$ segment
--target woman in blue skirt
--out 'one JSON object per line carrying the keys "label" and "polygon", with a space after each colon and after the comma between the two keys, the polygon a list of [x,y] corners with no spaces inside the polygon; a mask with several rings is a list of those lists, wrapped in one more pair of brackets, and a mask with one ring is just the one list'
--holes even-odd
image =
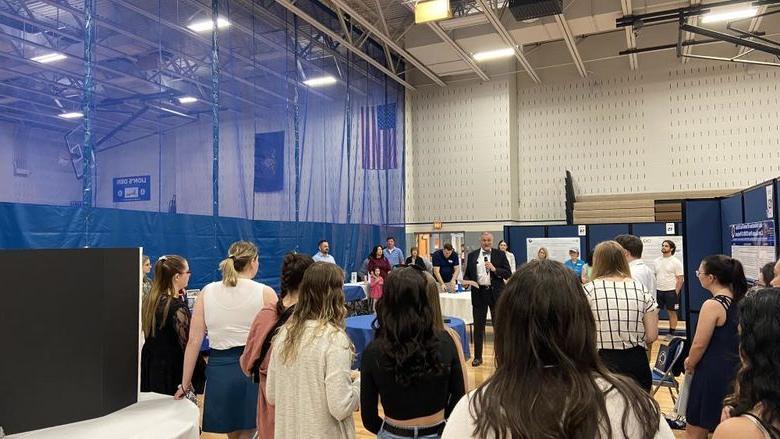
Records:
{"label": "woman in blue skirt", "polygon": [[209,284],[201,291],[194,307],[189,339],[185,354],[181,387],[176,394],[176,398],[183,398],[186,389],[191,388],[191,378],[198,353],[207,330],[211,349],[206,372],[206,383],[202,426],[203,432],[226,433],[229,438],[250,438],[256,426],[256,413],[258,386],[242,372],[239,363],[253,318],[265,304],[277,302],[277,297],[272,288],[252,280],[258,272],[258,250],[254,244],[240,240],[231,246],[227,258],[220,263],[223,280]]}

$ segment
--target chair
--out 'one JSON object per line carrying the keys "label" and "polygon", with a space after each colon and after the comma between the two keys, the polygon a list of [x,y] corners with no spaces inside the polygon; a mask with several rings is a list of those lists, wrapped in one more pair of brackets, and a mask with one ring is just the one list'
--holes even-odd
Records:
{"label": "chair", "polygon": [[679,393],[679,385],[673,375],[673,369],[675,364],[680,361],[684,349],[685,339],[679,337],[675,337],[670,340],[668,345],[661,345],[652,372],[653,387],[651,395],[654,396],[661,387],[665,387],[669,389],[670,396],[675,404]]}

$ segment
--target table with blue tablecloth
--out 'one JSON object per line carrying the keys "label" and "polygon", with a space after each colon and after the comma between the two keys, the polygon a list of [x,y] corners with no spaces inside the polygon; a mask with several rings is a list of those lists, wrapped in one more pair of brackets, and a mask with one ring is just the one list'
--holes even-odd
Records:
{"label": "table with blue tablecloth", "polygon": [[345,302],[352,302],[366,299],[368,296],[368,284],[364,282],[358,283],[345,283],[343,288],[343,292],[345,297]]}
{"label": "table with blue tablecloth", "polygon": [[[361,354],[365,348],[374,338],[374,332],[371,326],[376,317],[372,314],[370,315],[363,315],[346,318],[346,331],[355,346],[356,358],[353,367],[358,368],[360,363]],[[463,320],[455,317],[449,317],[445,316],[444,318],[447,325],[458,333],[461,341],[465,358],[470,358],[469,340],[467,336],[466,326]]]}

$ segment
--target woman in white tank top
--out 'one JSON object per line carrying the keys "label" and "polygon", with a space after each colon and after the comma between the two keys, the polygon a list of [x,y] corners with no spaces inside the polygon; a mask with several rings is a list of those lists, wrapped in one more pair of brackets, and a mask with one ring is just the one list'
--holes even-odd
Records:
{"label": "woman in white tank top", "polygon": [[181,388],[176,394],[177,399],[182,398],[185,390],[191,388],[191,380],[196,358],[207,330],[211,350],[206,371],[206,383],[202,427],[204,432],[227,433],[229,438],[251,437],[256,425],[256,409],[258,386],[241,372],[239,361],[254,317],[265,304],[277,302],[277,296],[272,288],[252,280],[256,275],[259,267],[257,247],[251,242],[239,241],[231,245],[228,257],[220,263],[223,280],[206,285],[200,293],[194,307],[189,339],[185,354]]}

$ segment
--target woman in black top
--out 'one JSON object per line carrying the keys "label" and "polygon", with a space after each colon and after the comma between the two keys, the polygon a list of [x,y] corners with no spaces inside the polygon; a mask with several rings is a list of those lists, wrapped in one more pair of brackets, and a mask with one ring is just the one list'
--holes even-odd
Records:
{"label": "woman in black top", "polygon": [[423,259],[419,256],[418,251],[418,247],[412,247],[410,250],[410,256],[406,258],[405,263],[406,266],[415,265],[424,270],[426,269],[425,263]]}
{"label": "woman in black top", "polygon": [[[463,375],[455,344],[449,335],[434,325],[433,313],[426,295],[426,280],[421,271],[408,267],[391,272],[385,280],[383,298],[377,305],[377,317],[374,323],[376,337],[364,350],[361,361],[361,416],[365,428],[381,438],[398,437],[439,438],[444,426],[444,421],[464,393]],[[384,422],[378,415],[378,406],[380,398],[385,416]]]}
{"label": "woman in black top", "polygon": [[145,341],[141,354],[141,391],[174,395],[181,380],[184,350],[188,341],[190,321],[190,313],[185,303],[179,299],[178,291],[186,287],[191,276],[186,259],[176,255],[162,256],[155,265],[155,275],[150,292],[143,300],[142,311],[142,325]]}

